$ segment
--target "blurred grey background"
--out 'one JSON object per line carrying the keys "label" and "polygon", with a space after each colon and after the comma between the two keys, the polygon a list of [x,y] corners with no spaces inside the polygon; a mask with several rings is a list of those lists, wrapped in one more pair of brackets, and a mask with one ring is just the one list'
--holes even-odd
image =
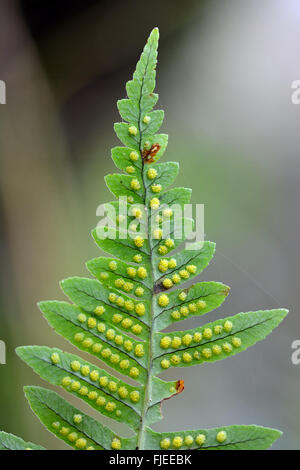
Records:
{"label": "blurred grey background", "polygon": [[[184,378],[186,387],[184,393],[163,405],[164,421],[155,425],[156,431],[233,424],[259,424],[281,429],[284,433],[273,449],[300,449],[300,409],[299,404],[300,368],[291,363],[291,342],[300,338],[300,325],[298,309],[300,255],[298,250],[300,178],[299,145],[300,106],[291,103],[291,82],[300,78],[300,2],[295,0],[158,1],[43,0],[2,0],[0,7],[0,78],[7,84],[7,105],[0,105],[1,265],[0,318],[0,338],[7,344],[7,365],[0,365],[0,428],[53,449],[63,446],[43,428],[29,409],[22,391],[23,384],[43,384],[15,355],[14,347],[24,344],[44,344],[74,350],[47,326],[35,304],[40,299],[64,299],[57,282],[71,275],[88,275],[83,263],[99,253],[89,234],[97,223],[96,206],[112,199],[102,180],[105,174],[114,171],[109,149],[118,144],[112,124],[119,119],[115,101],[125,96],[125,83],[132,75],[137,59],[152,28],[159,25],[161,35],[157,84],[160,97],[159,105],[167,112],[162,131],[169,133],[169,146],[164,159],[180,162],[181,170],[176,184],[193,188],[193,203],[205,203],[205,230],[207,238],[217,242],[217,256],[201,277],[205,280],[222,281],[231,286],[230,296],[222,307],[206,317],[205,321],[248,310],[283,306],[291,309],[289,316],[271,336],[247,352],[222,362],[197,368],[175,370],[163,375],[171,379]],[[200,320],[190,320],[188,326],[198,325]]]}

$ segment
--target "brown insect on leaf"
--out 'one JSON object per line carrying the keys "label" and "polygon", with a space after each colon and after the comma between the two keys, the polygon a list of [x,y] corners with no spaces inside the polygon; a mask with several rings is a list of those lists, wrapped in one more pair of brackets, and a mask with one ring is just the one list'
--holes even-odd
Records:
{"label": "brown insect on leaf", "polygon": [[162,147],[157,143],[155,144],[153,144],[149,150],[144,149],[142,153],[142,158],[143,156],[144,163],[153,163],[155,160],[155,158],[154,158],[160,149]]}

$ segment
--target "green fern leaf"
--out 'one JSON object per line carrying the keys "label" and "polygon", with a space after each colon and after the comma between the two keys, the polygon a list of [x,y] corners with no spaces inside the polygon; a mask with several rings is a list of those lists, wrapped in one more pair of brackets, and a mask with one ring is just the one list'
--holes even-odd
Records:
{"label": "green fern leaf", "polygon": [[[128,98],[118,101],[118,108],[123,122],[115,123],[115,132],[124,145],[112,148],[112,159],[121,173],[107,175],[105,181],[111,193],[120,199],[105,205],[111,225],[101,225],[91,232],[96,244],[112,257],[98,257],[87,262],[87,268],[95,279],[76,277],[69,278],[61,282],[61,288],[70,301],[45,301],[39,303],[39,308],[52,328],[80,350],[109,367],[110,372],[79,356],[53,348],[38,346],[17,347],[17,353],[43,380],[63,389],[113,421],[125,423],[134,435],[130,438],[124,438],[73,406],[55,392],[39,387],[25,387],[25,393],[32,409],[46,428],[57,437],[75,449],[211,449],[266,449],[281,435],[279,431],[257,426],[235,426],[166,433],[155,433],[149,426],[161,419],[161,406],[164,400],[174,397],[184,389],[183,381],[166,381],[156,376],[168,368],[191,366],[223,359],[242,351],[263,339],[281,322],[287,313],[284,309],[242,313],[189,330],[162,332],[166,327],[191,317],[199,317],[219,307],[229,294],[229,287],[219,282],[201,282],[191,285],[190,281],[199,276],[214,256],[215,244],[207,241],[184,245],[194,227],[193,219],[185,216],[183,209],[190,202],[191,190],[187,188],[170,188],[178,174],[179,164],[174,162],[157,163],[166,150],[168,135],[158,133],[163,122],[164,111],[153,109],[159,97],[154,93],[159,30],[155,27],[149,38],[131,80],[126,85]],[[0,448],[40,448],[10,435],[0,433]]]}

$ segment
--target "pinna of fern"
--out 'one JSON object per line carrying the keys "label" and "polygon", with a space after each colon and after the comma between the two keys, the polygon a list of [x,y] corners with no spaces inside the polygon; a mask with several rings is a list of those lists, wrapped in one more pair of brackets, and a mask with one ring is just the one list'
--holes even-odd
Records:
{"label": "pinna of fern", "polygon": [[[220,282],[198,282],[187,287],[187,282],[199,275],[209,263],[215,251],[214,243],[207,241],[184,248],[185,235],[174,236],[177,217],[170,208],[175,204],[180,207],[190,202],[191,190],[184,188],[166,189],[175,181],[179,166],[175,162],[157,163],[167,147],[168,135],[157,133],[163,121],[164,111],[153,109],[159,97],[154,92],[159,32],[156,27],[150,35],[132,78],[126,85],[128,98],[118,101],[118,108],[123,121],[115,125],[115,132],[124,146],[112,148],[112,158],[118,169],[124,172],[106,176],[106,183],[111,192],[129,208],[129,217],[123,220],[117,200],[110,204],[116,211],[118,224],[106,230],[106,237],[100,236],[99,228],[93,231],[93,237],[100,248],[111,256],[95,258],[87,263],[87,268],[96,279],[74,277],[61,281],[61,288],[71,302],[47,301],[39,303],[39,307],[51,327],[79,349],[105,364],[111,372],[76,355],[53,348],[38,346],[17,347],[17,354],[43,379],[84,401],[102,415],[127,425],[132,430],[131,437],[124,438],[73,406],[54,391],[34,386],[27,386],[23,389],[33,411],[48,430],[71,447],[78,450],[133,449],[266,449],[281,435],[279,431],[258,426],[233,426],[160,433],[152,430],[151,425],[161,419],[161,405],[164,400],[177,395],[183,388],[183,381],[164,381],[157,376],[167,369],[179,367],[188,367],[221,360],[234,355],[265,338],[286,316],[288,310],[282,309],[242,313],[189,330],[178,330],[167,333],[162,331],[169,326],[190,317],[200,317],[221,305],[228,295],[229,288]],[[0,435],[0,449],[43,449],[3,431]],[[179,224],[192,230],[194,220],[182,217]],[[156,228],[152,229],[152,219],[156,221]]]}

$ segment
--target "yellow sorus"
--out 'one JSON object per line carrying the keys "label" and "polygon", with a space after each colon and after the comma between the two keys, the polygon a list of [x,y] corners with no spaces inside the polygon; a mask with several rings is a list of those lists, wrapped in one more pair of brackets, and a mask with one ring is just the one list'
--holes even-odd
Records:
{"label": "yellow sorus", "polygon": [[115,271],[117,269],[117,265],[116,261],[110,261],[109,264],[109,269],[113,271]]}
{"label": "yellow sorus", "polygon": [[212,350],[213,354],[217,355],[221,354],[222,350],[220,346],[218,345],[213,345]]}
{"label": "yellow sorus", "polygon": [[232,345],[237,348],[241,346],[242,342],[240,338],[236,337],[233,337],[231,343],[232,341]]}
{"label": "yellow sorus", "polygon": [[224,352],[229,353],[232,351],[232,347],[231,344],[230,344],[226,342],[226,344],[225,342],[222,346]]}
{"label": "yellow sorus", "polygon": [[166,246],[162,245],[161,244],[158,248],[158,253],[162,255],[163,255],[167,254],[168,250]]}
{"label": "yellow sorus", "polygon": [[101,333],[105,332],[106,328],[105,324],[101,322],[99,324],[98,322],[97,328],[100,333]]}
{"label": "yellow sorus", "polygon": [[216,438],[217,442],[222,443],[227,439],[227,435],[226,431],[219,431],[217,434]]}
{"label": "yellow sorus", "polygon": [[108,402],[105,407],[105,409],[109,412],[113,412],[116,408],[116,404],[112,402]]}
{"label": "yellow sorus", "polygon": [[206,436],[203,434],[198,434],[195,439],[196,444],[200,446],[204,444],[206,440]]}
{"label": "yellow sorus", "polygon": [[132,267],[128,267],[130,268],[127,268],[127,272],[128,276],[133,278],[134,277],[136,276],[136,269]]}
{"label": "yellow sorus", "polygon": [[186,268],[187,271],[191,274],[195,274],[197,269],[198,268],[194,265],[188,265]]}
{"label": "yellow sorus", "polygon": [[95,314],[100,316],[105,312],[105,308],[102,306],[97,306],[94,311]]}
{"label": "yellow sorus", "polygon": [[113,303],[117,300],[117,295],[114,293],[110,293],[108,297],[108,300]]}
{"label": "yellow sorus", "polygon": [[133,126],[129,126],[128,129],[128,131],[130,135],[135,136],[137,135],[138,131],[137,127],[132,125]]}
{"label": "yellow sorus", "polygon": [[130,392],[130,399],[132,402],[137,403],[139,401],[140,397],[140,393],[136,390],[133,390],[135,391]]}
{"label": "yellow sorus", "polygon": [[190,354],[186,352],[184,353],[183,354],[182,358],[185,363],[188,363],[192,361],[192,357],[191,354]]}
{"label": "yellow sorus", "polygon": [[200,351],[195,351],[193,355],[194,358],[198,360],[202,357],[201,356],[199,352]]}
{"label": "yellow sorus", "polygon": [[211,328],[205,328],[203,332],[203,337],[206,339],[211,339],[213,334]]}
{"label": "yellow sorus", "polygon": [[144,292],[144,289],[141,287],[137,287],[135,291],[135,295],[139,297],[143,296]]}
{"label": "yellow sorus", "polygon": [[158,209],[160,205],[160,200],[157,198],[155,197],[150,200],[150,208],[154,210]]}
{"label": "yellow sorus", "polygon": [[220,334],[222,332],[223,328],[221,325],[215,325],[214,328],[214,333],[216,334]]}
{"label": "yellow sorus", "polygon": [[181,359],[179,355],[172,355],[171,358],[171,363],[174,365],[178,365],[181,361]]}
{"label": "yellow sorus", "polygon": [[179,320],[181,316],[180,312],[177,310],[176,310],[171,313],[171,317],[175,320]]}
{"label": "yellow sorus", "polygon": [[158,193],[162,190],[162,186],[159,184],[154,184],[150,186],[152,187],[151,188],[152,192],[157,193]]}
{"label": "yellow sorus", "polygon": [[139,335],[142,331],[142,326],[138,324],[134,325],[131,329],[131,331],[135,334]]}
{"label": "yellow sorus", "polygon": [[147,277],[147,270],[143,267],[139,267],[137,270],[137,274],[139,278],[144,279]]}
{"label": "yellow sorus", "polygon": [[91,451],[91,450],[95,450],[96,449],[92,446],[88,446],[86,450]]}
{"label": "yellow sorus", "polygon": [[162,307],[166,307],[169,303],[169,299],[168,295],[164,294],[163,294],[159,296],[158,300],[158,304]]}
{"label": "yellow sorus", "polygon": [[129,229],[133,232],[136,232],[137,230],[137,225],[132,223],[129,225]]}
{"label": "yellow sorus", "polygon": [[197,307],[201,309],[204,309],[206,306],[206,302],[202,300],[198,300],[197,303]]}
{"label": "yellow sorus", "polygon": [[161,449],[167,450],[170,446],[171,444],[171,442],[169,438],[165,438],[160,441],[160,445]]}
{"label": "yellow sorus", "polygon": [[135,313],[136,311],[137,315],[142,316],[145,314],[146,308],[145,310],[145,305],[142,303],[138,303],[137,305],[136,303],[135,309]]}
{"label": "yellow sorus", "polygon": [[106,387],[108,384],[108,377],[106,376],[101,376],[99,380],[99,384],[103,387]]}
{"label": "yellow sorus", "polygon": [[134,355],[137,357],[143,357],[145,353],[144,350],[143,346],[142,344],[138,344],[135,346]]}
{"label": "yellow sorus", "polygon": [[176,336],[172,338],[171,344],[172,348],[176,349],[177,348],[181,346],[182,342],[180,337]]}
{"label": "yellow sorus", "polygon": [[77,319],[80,323],[84,323],[85,322],[87,318],[85,314],[81,313],[77,316]]}
{"label": "yellow sorus", "polygon": [[226,322],[225,320],[224,327],[224,331],[228,333],[232,330],[233,325],[231,321],[227,320]]}
{"label": "yellow sorus", "polygon": [[212,354],[212,350],[209,348],[204,348],[201,352],[202,356],[206,358],[207,359],[211,358]]}
{"label": "yellow sorus", "polygon": [[114,339],[115,343],[118,345],[122,345],[123,343],[123,337],[120,335],[116,335]]}
{"label": "yellow sorus", "polygon": [[121,448],[121,443],[120,439],[116,438],[115,438],[112,440],[111,447],[114,450],[120,450]]}
{"label": "yellow sorus", "polygon": [[179,275],[178,274],[175,274],[172,276],[172,280],[174,284],[176,284],[180,283],[181,279]]}
{"label": "yellow sorus", "polygon": [[170,361],[167,359],[163,359],[161,362],[161,367],[165,369],[169,368],[170,366]]}
{"label": "yellow sorus", "polygon": [[86,447],[87,443],[86,439],[82,438],[81,438],[77,439],[77,440],[75,444],[78,449],[84,449]]}
{"label": "yellow sorus", "polygon": [[132,151],[129,156],[132,161],[137,161],[139,158],[139,156],[137,152],[136,151]]}
{"label": "yellow sorus", "polygon": [[186,299],[187,295],[183,290],[178,296],[179,300],[184,301]]}
{"label": "yellow sorus", "polygon": [[168,260],[168,268],[171,269],[175,268],[177,266],[177,262],[175,258],[170,258],[172,259]]}
{"label": "yellow sorus", "polygon": [[120,314],[114,314],[112,318],[113,323],[120,323],[122,320],[123,316]]}
{"label": "yellow sorus", "polygon": [[117,388],[117,383],[113,381],[110,381],[108,385],[109,390],[113,392],[116,392]]}
{"label": "yellow sorus", "polygon": [[123,279],[119,278],[120,279],[116,279],[114,282],[115,286],[118,288],[122,288],[124,286],[125,282]]}
{"label": "yellow sorus", "polygon": [[84,396],[88,395],[89,390],[88,389],[86,386],[84,386],[80,388],[79,393],[80,395]]}
{"label": "yellow sorus", "polygon": [[163,237],[163,233],[162,229],[158,228],[159,229],[156,229],[152,232],[153,236],[153,237],[155,240],[159,240]]}
{"label": "yellow sorus", "polygon": [[174,240],[173,240],[169,238],[170,239],[166,239],[165,244],[168,248],[173,248],[174,246]]}
{"label": "yellow sorus", "polygon": [[122,360],[119,365],[122,370],[125,370],[129,368],[130,364],[129,360],[125,360],[127,359],[123,360]]}
{"label": "yellow sorus", "polygon": [[170,209],[164,209],[163,212],[163,217],[167,218],[171,218],[173,214],[173,211]]}
{"label": "yellow sorus", "polygon": [[63,427],[60,429],[60,434],[64,436],[68,435],[69,433],[69,428]]}
{"label": "yellow sorus", "polygon": [[74,340],[77,342],[81,342],[84,338],[84,334],[82,333],[76,333],[74,337]]}
{"label": "yellow sorus", "polygon": [[126,300],[124,306],[127,311],[131,311],[134,310],[134,304],[131,300],[127,300],[127,302]]}
{"label": "yellow sorus", "polygon": [[182,339],[182,342],[185,346],[189,346],[193,340],[193,339],[192,335],[188,334],[184,335]]}
{"label": "yellow sorus", "polygon": [[83,340],[82,345],[85,348],[90,348],[93,344],[93,340],[91,338],[87,338]]}
{"label": "yellow sorus", "polygon": [[72,361],[70,365],[72,370],[76,372],[78,372],[80,370],[81,366],[80,362],[75,360],[76,361]]}
{"label": "yellow sorus", "polygon": [[189,311],[188,307],[184,306],[180,308],[180,312],[184,317],[185,315],[185,317],[189,315]]}
{"label": "yellow sorus", "polygon": [[134,202],[134,198],[132,196],[128,196],[127,199],[128,203],[131,204]]}
{"label": "yellow sorus", "polygon": [[135,168],[131,165],[126,167],[126,171],[128,174],[132,174],[135,173]]}
{"label": "yellow sorus", "polygon": [[110,362],[114,364],[118,364],[116,363],[120,362],[120,356],[117,354],[112,354],[110,358]]}
{"label": "yellow sorus", "polygon": [[140,263],[142,260],[142,256],[138,254],[133,256],[133,261],[137,263]]}
{"label": "yellow sorus", "polygon": [[98,398],[96,402],[96,403],[98,406],[102,406],[106,403],[106,399],[105,398],[101,396],[101,397]]}
{"label": "yellow sorus", "polygon": [[121,307],[124,306],[125,302],[124,298],[122,297],[118,297],[116,303],[117,305]]}
{"label": "yellow sorus", "polygon": [[200,332],[196,332],[195,334],[194,332],[193,340],[196,342],[201,342],[202,338],[202,334]]}
{"label": "yellow sorus", "polygon": [[82,421],[82,415],[78,414],[76,414],[73,416],[73,420],[75,424],[80,424]]}
{"label": "yellow sorus", "polygon": [[60,358],[58,353],[53,353],[51,356],[51,360],[53,364],[58,364],[60,362]]}
{"label": "yellow sorus", "polygon": [[134,367],[131,368],[129,373],[130,377],[135,378],[137,378],[139,376],[139,372],[140,373],[138,368]]}
{"label": "yellow sorus", "polygon": [[168,336],[163,336],[165,337],[161,338],[160,343],[160,347],[164,349],[170,348],[168,347],[171,345],[172,339]]}
{"label": "yellow sorus", "polygon": [[89,366],[85,365],[81,367],[81,374],[85,376],[88,376],[90,372],[90,370]]}
{"label": "yellow sorus", "polygon": [[173,447],[178,448],[180,448],[181,447],[183,443],[183,439],[179,436],[175,436],[177,437],[174,437],[173,442],[172,440]]}
{"label": "yellow sorus", "polygon": [[132,282],[125,282],[123,288],[125,292],[129,292],[133,289],[133,285]]}
{"label": "yellow sorus", "polygon": [[60,427],[60,423],[58,422],[53,422],[52,425],[53,428],[58,430]]}
{"label": "yellow sorus", "polygon": [[197,305],[194,303],[190,303],[188,307],[190,312],[193,313],[195,313],[197,310]]}
{"label": "yellow sorus", "polygon": [[152,168],[150,168],[147,172],[147,176],[149,179],[153,179],[157,177],[157,173],[156,169]]}
{"label": "yellow sorus", "polygon": [[173,283],[171,279],[167,278],[165,279],[164,279],[162,283],[165,288],[167,288],[167,289],[172,287],[173,285]]}
{"label": "yellow sorus", "polygon": [[97,370],[93,370],[90,374],[90,377],[92,381],[97,381],[99,378],[99,372]]}
{"label": "yellow sorus", "polygon": [[115,331],[112,329],[108,329],[106,333],[106,338],[109,340],[113,340],[115,336]]}
{"label": "yellow sorus", "polygon": [[62,381],[62,386],[64,387],[68,387],[71,383],[72,381],[70,377],[68,376],[67,376],[63,378]]}
{"label": "yellow sorus", "polygon": [[140,219],[142,217],[143,213],[141,209],[136,207],[135,206],[132,210],[132,216],[133,216],[138,219]]}
{"label": "yellow sorus", "polygon": [[124,347],[126,351],[130,352],[133,348],[133,345],[131,341],[130,340],[126,340],[124,343]]}
{"label": "yellow sorus", "polygon": [[88,398],[93,401],[97,399],[98,395],[99,394],[95,391],[91,391],[90,393],[89,391]]}
{"label": "yellow sorus", "polygon": [[118,417],[122,415],[122,412],[120,410],[116,410],[116,416],[118,416]]}
{"label": "yellow sorus", "polygon": [[110,357],[112,353],[110,349],[109,348],[105,348],[107,349],[102,350],[101,354],[103,358],[107,359],[108,358]]}
{"label": "yellow sorus", "polygon": [[167,259],[163,259],[159,261],[158,268],[160,272],[166,272],[168,269],[168,261]]}
{"label": "yellow sorus", "polygon": [[101,272],[100,274],[100,278],[103,280],[105,280],[109,278],[109,276],[107,272]]}
{"label": "yellow sorus", "polygon": [[119,388],[118,391],[119,396],[124,399],[125,398],[128,396],[128,391],[126,387],[123,386]]}
{"label": "yellow sorus", "polygon": [[73,381],[70,387],[72,391],[76,391],[75,392],[79,390],[81,386],[79,381]]}
{"label": "yellow sorus", "polygon": [[131,327],[133,323],[133,321],[129,318],[125,318],[122,322],[121,324],[123,328],[127,329]]}
{"label": "yellow sorus", "polygon": [[169,391],[171,392],[169,393],[175,393],[176,390],[174,386],[170,387]]}
{"label": "yellow sorus", "polygon": [[144,115],[143,121],[145,124],[149,124],[151,120],[151,117],[147,115],[145,117]]}
{"label": "yellow sorus", "polygon": [[191,446],[193,444],[194,440],[192,436],[191,435],[187,435],[189,436],[186,436],[184,440],[184,444],[187,446]]}
{"label": "yellow sorus", "polygon": [[97,322],[95,318],[91,317],[88,320],[87,325],[88,323],[88,327],[92,329],[93,328],[97,325]]}
{"label": "yellow sorus", "polygon": [[139,248],[143,247],[144,243],[144,239],[140,236],[136,236],[138,237],[135,237],[134,242],[135,245]]}
{"label": "yellow sorus", "polygon": [[179,273],[180,277],[184,279],[188,279],[190,275],[189,274],[187,270],[180,270]]}
{"label": "yellow sorus", "polygon": [[141,188],[140,182],[135,178],[131,180],[130,185],[132,189],[137,191],[138,190]]}

